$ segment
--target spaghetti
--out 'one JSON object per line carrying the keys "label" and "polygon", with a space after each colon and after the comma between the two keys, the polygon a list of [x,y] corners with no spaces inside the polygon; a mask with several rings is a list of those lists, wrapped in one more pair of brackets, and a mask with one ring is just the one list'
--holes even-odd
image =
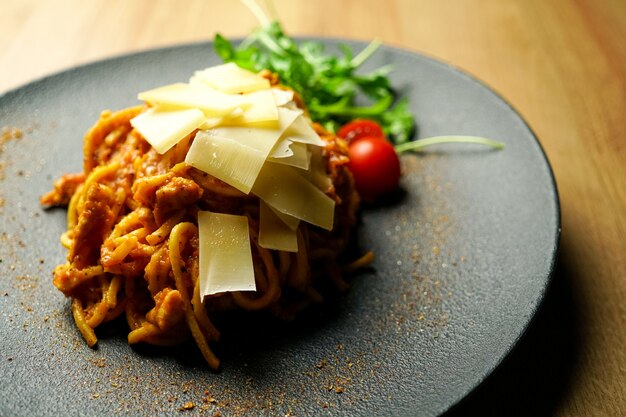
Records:
{"label": "spaghetti", "polygon": [[[60,240],[68,250],[67,262],[55,268],[53,284],[71,300],[71,309],[76,324],[87,344],[93,347],[97,342],[96,327],[123,315],[129,326],[128,342],[168,346],[193,337],[210,368],[217,369],[221,363],[208,345],[219,339],[220,333],[211,320],[215,312],[235,309],[268,311],[279,317],[290,317],[306,305],[323,300],[319,287],[327,281],[341,289],[347,286],[341,275],[338,257],[346,247],[351,228],[355,225],[359,201],[351,175],[346,166],[348,162],[346,144],[315,124],[315,130],[325,142],[323,153],[332,184],[325,193],[336,201],[333,230],[329,231],[301,222],[297,230],[298,252],[286,252],[262,248],[258,242],[259,220],[259,200],[252,194],[245,194],[225,183],[185,163],[185,156],[193,141],[196,130],[163,154],[157,153],[131,125],[129,120],[146,110],[145,105],[114,112],[104,111],[97,122],[85,135],[83,173],[63,175],[54,185],[54,190],[42,197],[41,204],[48,206],[67,206],[67,229]],[[256,286],[256,292],[225,292],[200,299],[199,280],[199,239],[197,213],[200,209],[246,216],[248,220]],[[370,258],[365,257],[351,267],[358,266]]]}

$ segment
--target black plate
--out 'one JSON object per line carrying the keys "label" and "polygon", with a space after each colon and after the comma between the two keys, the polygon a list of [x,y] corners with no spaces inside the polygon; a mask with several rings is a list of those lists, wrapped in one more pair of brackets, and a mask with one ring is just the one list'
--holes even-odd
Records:
{"label": "black plate", "polygon": [[[368,62],[369,68],[392,62],[392,84],[409,97],[422,137],[444,134],[472,134],[505,141],[506,149],[498,152],[471,145],[441,145],[420,156],[403,156],[403,193],[388,204],[364,209],[359,245],[377,253],[372,269],[353,278],[351,291],[318,308],[308,311],[292,323],[280,323],[264,317],[243,317],[230,321],[216,349],[224,364],[220,373],[208,371],[193,344],[169,350],[127,346],[123,323],[101,328],[98,349],[88,349],[74,325],[67,300],[51,284],[51,269],[66,258],[58,239],[65,226],[65,210],[42,211],[37,200],[62,173],[81,170],[81,138],[103,109],[117,109],[136,104],[137,91],[185,79],[195,70],[218,63],[210,44],[195,44],[134,54],[79,67],[38,81],[0,96],[0,127],[21,128],[21,138],[5,132],[1,143],[0,220],[2,225],[0,253],[0,415],[15,415],[173,415],[188,401],[195,407],[185,413],[211,415],[219,408],[224,415],[286,415],[437,415],[449,409],[483,381],[512,349],[525,330],[541,302],[553,268],[559,233],[558,199],[552,172],[537,140],[520,116],[504,101],[484,85],[456,69],[426,57],[385,46]],[[345,42],[358,49],[363,43]],[[332,47],[338,41],[324,40]]]}

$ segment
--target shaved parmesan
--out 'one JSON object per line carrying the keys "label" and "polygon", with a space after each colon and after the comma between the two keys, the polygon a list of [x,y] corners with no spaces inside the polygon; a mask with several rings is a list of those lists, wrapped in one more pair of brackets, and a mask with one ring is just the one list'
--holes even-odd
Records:
{"label": "shaved parmesan", "polygon": [[285,134],[285,138],[295,142],[313,145],[320,147],[324,147],[325,143],[319,136],[308,121],[304,116],[300,116],[291,124]]}
{"label": "shaved parmesan", "polygon": [[311,153],[310,160],[310,166],[307,171],[299,170],[295,171],[305,178],[323,192],[327,192],[333,186],[332,181],[327,172],[327,165],[322,153],[322,149],[317,147],[308,148]]}
{"label": "shaved parmesan", "polygon": [[245,127],[220,127],[206,131],[198,132],[187,154],[185,162],[223,181],[245,193],[249,193],[271,151],[282,134],[300,113],[290,110],[280,109],[279,114],[278,127],[273,129],[265,129]]}
{"label": "shaved parmesan", "polygon": [[161,107],[153,107],[131,119],[131,124],[150,144],[158,153],[163,154],[183,138],[191,133],[203,123],[205,119],[204,113],[197,109],[180,109],[174,110]]}
{"label": "shaved parmesan", "polygon": [[284,106],[293,101],[294,95],[293,91],[289,90],[285,90],[280,88],[271,88],[272,92],[274,96],[275,104],[280,107]]}
{"label": "shaved parmesan", "polygon": [[211,131],[199,131],[196,136],[186,156],[185,162],[192,166],[217,178],[245,193],[249,193],[264,163],[266,156],[258,150],[245,145],[236,140],[217,135]]}
{"label": "shaved parmesan", "polygon": [[333,226],[335,201],[296,172],[298,170],[288,166],[274,163],[267,161],[263,167],[251,191],[276,210],[318,226],[327,230],[331,230]]}
{"label": "shaved parmesan", "polygon": [[287,158],[294,155],[294,153],[291,148],[292,142],[289,140],[283,139],[278,141],[272,150],[269,156],[270,159],[278,159]]}
{"label": "shaved parmesan", "polygon": [[204,85],[194,85],[181,83],[177,83],[139,93],[138,98],[147,102],[174,106],[200,109],[208,116],[222,116],[227,115],[239,108],[245,109],[251,107],[253,104],[248,102],[246,97],[241,95],[231,95],[215,90]]}
{"label": "shaved parmesan", "polygon": [[304,170],[308,170],[310,165],[311,153],[306,144],[296,142],[284,141],[278,143],[288,142],[291,155],[279,157],[275,156],[273,152],[268,159],[268,161],[291,166]]}
{"label": "shaved parmesan", "polygon": [[222,124],[226,125],[247,126],[274,128],[278,125],[278,110],[274,100],[274,96],[271,90],[263,90],[241,95],[249,105],[241,114],[224,119]]}
{"label": "shaved parmesan", "polygon": [[255,73],[241,68],[234,63],[228,63],[222,65],[214,66],[195,73],[190,80],[190,83],[199,83],[208,85],[216,89],[229,94],[246,93],[270,88],[269,80]]}
{"label": "shaved parmesan", "polygon": [[[281,212],[270,206],[266,204],[267,207],[271,209],[278,218],[291,229],[295,231],[300,223],[301,220],[297,218],[287,214]],[[265,204],[262,199],[261,203]]]}
{"label": "shaved parmesan", "polygon": [[281,250],[291,252],[297,252],[298,248],[296,231],[292,229],[281,220],[274,212],[271,208],[261,201],[260,203],[259,234],[259,245],[267,249]]}
{"label": "shaved parmesan", "polygon": [[231,291],[255,291],[256,289],[247,217],[243,216],[216,213],[205,211],[198,211],[199,244],[199,274],[200,298],[204,300],[204,296]]}
{"label": "shaved parmesan", "polygon": [[277,126],[273,128],[258,128],[247,126],[224,126],[216,127],[210,131],[215,135],[232,139],[263,152],[267,157],[279,139],[287,129],[301,113],[301,112],[284,109],[280,108],[277,113]]}
{"label": "shaved parmesan", "polygon": [[208,130],[215,127],[220,125],[223,121],[223,117],[206,117],[204,121],[199,127],[202,130]]}

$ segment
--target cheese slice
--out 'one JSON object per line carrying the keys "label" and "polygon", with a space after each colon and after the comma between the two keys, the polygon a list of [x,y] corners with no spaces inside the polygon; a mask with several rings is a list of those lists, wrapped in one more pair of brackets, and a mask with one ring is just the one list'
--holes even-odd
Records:
{"label": "cheese slice", "polygon": [[243,114],[243,110],[240,108],[234,110],[229,114],[224,116],[220,116],[206,117],[205,122],[199,128],[203,130],[207,130],[223,125],[228,122],[233,118],[241,116]]}
{"label": "cheese slice", "polygon": [[275,104],[280,107],[285,106],[289,103],[293,101],[294,97],[294,92],[292,91],[274,87],[271,89],[274,96]]}
{"label": "cheese slice", "polygon": [[269,158],[279,159],[291,157],[294,153],[291,148],[292,142],[286,139],[279,140],[271,151]]}
{"label": "cheese slice", "polygon": [[204,85],[196,85],[180,83],[176,83],[143,92],[138,95],[138,98],[147,102],[189,108],[197,108],[201,110],[208,116],[222,116],[227,115],[239,108],[245,109],[251,107],[254,103],[249,103],[246,97],[241,95],[230,95],[216,90]]}
{"label": "cheese slice", "polygon": [[248,126],[270,128],[274,128],[278,126],[278,109],[274,99],[274,95],[271,90],[262,90],[247,94],[241,95],[249,105],[241,114],[231,117],[225,119],[222,124],[226,125],[241,126]]}
{"label": "cheese slice", "polygon": [[297,252],[298,250],[296,231],[292,229],[281,220],[268,205],[262,201],[260,202],[259,227],[259,245],[264,248],[293,252]]}
{"label": "cheese slice", "polygon": [[199,127],[199,129],[206,130],[208,130],[218,126],[221,125],[224,119],[223,117],[206,117],[204,121]]}
{"label": "cheese slice", "polygon": [[283,146],[283,142],[288,142],[291,155],[283,156],[275,156],[273,151],[268,160],[272,162],[292,166],[304,170],[308,170],[310,165],[311,153],[306,144],[296,142],[292,142],[287,140],[278,143]]}
{"label": "cheese slice", "polygon": [[256,288],[247,217],[243,216],[215,213],[207,211],[198,211],[199,246],[199,280],[200,300],[206,296],[231,291],[255,291]]}
{"label": "cheese slice", "polygon": [[268,129],[244,127],[219,127],[206,131],[198,132],[187,154],[185,161],[189,164],[223,181],[245,193],[249,193],[271,151],[283,133],[300,113],[295,111],[280,109],[278,128]]}
{"label": "cheese slice", "polygon": [[[266,204],[267,207],[271,209],[278,218],[292,230],[296,230],[301,221],[301,220],[297,218],[287,214],[281,212],[270,206]],[[259,201],[263,202],[263,200]]]}
{"label": "cheese slice", "polygon": [[261,90],[265,90],[270,88],[269,80],[253,72],[241,68],[234,63],[226,63],[226,64],[210,67],[200,71],[196,71],[190,80],[190,83],[200,83],[208,85],[216,89],[229,94],[246,93]]}
{"label": "cheese slice", "polygon": [[329,197],[297,172],[298,170],[292,167],[267,161],[264,165],[251,191],[273,208],[279,211],[330,231],[333,226],[335,201]]}
{"label": "cheese slice", "polygon": [[297,142],[316,146],[320,147],[324,147],[326,144],[315,131],[309,122],[304,116],[300,116],[290,125],[288,130],[285,133],[284,138],[291,140],[293,142]]}
{"label": "cheese slice", "polygon": [[333,186],[332,181],[327,172],[327,163],[324,157],[323,158],[322,148],[316,147],[309,147],[310,154],[310,166],[308,170],[297,170],[296,172],[314,185],[323,192],[325,192]]}
{"label": "cheese slice", "polygon": [[205,121],[205,117],[202,111],[195,109],[174,109],[161,107],[157,106],[149,109],[132,119],[130,123],[150,144],[158,153],[163,154],[186,136],[191,133]]}
{"label": "cheese slice", "polygon": [[185,159],[186,163],[223,181],[244,193],[249,193],[261,169],[266,157],[262,152],[240,143],[236,140],[217,135],[210,131],[198,131]]}
{"label": "cheese slice", "polygon": [[269,154],[283,134],[301,113],[297,111],[282,109],[278,109],[277,126],[273,128],[261,128],[246,126],[220,126],[210,130],[213,134],[233,139],[241,143],[259,150],[269,155]]}

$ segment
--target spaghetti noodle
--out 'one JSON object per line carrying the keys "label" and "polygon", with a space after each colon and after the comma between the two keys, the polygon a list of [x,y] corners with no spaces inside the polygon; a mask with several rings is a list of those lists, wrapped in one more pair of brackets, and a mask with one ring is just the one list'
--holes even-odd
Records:
{"label": "spaghetti noodle", "polygon": [[[336,201],[333,230],[329,231],[301,222],[297,230],[298,252],[286,252],[262,248],[258,242],[259,220],[259,200],[252,194],[245,194],[225,183],[185,163],[185,156],[193,141],[196,130],[163,154],[157,153],[131,125],[129,120],[146,110],[145,105],[114,112],[104,111],[97,122],[85,135],[83,173],[63,175],[55,184],[54,190],[42,197],[42,204],[48,206],[67,206],[67,229],[60,240],[68,250],[67,262],[55,268],[53,284],[71,299],[71,308],[76,324],[87,344],[92,347],[97,343],[96,328],[103,323],[124,315],[130,329],[127,342],[174,346],[192,336],[211,369],[217,369],[220,363],[208,344],[219,339],[220,333],[210,318],[215,312],[236,309],[269,311],[278,317],[289,317],[309,303],[321,301],[320,285],[327,281],[343,289],[347,284],[342,280],[338,257],[346,247],[351,228],[355,225],[359,199],[347,167],[346,144],[315,124],[315,130],[325,142],[323,153],[332,184],[325,193]],[[199,287],[199,239],[197,214],[200,209],[246,216],[248,220],[256,286],[256,292],[224,292],[201,299]],[[367,257],[358,262],[367,262]]]}

